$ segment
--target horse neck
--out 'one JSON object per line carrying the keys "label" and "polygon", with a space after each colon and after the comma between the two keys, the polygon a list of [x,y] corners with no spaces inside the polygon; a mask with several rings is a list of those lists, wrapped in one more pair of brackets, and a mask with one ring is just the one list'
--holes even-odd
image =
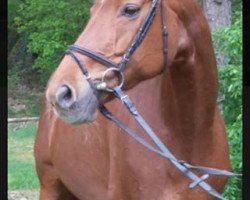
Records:
{"label": "horse neck", "polygon": [[[177,20],[180,25],[177,29],[169,29],[169,47],[168,60],[169,64],[167,72],[163,77],[161,84],[161,107],[164,108],[162,114],[165,123],[167,123],[174,130],[175,134],[190,135],[194,136],[198,134],[203,135],[211,134],[211,128],[213,124],[217,108],[216,101],[218,93],[216,60],[214,55],[211,38],[208,25],[198,5],[188,0],[183,1],[166,1],[170,10],[175,11],[178,17],[169,16],[169,24],[173,21]],[[195,12],[197,15],[197,19],[192,18]],[[179,37],[179,41],[174,40]],[[205,46],[207,50],[203,50]]]}
{"label": "horse neck", "polygon": [[[143,116],[151,122],[149,123],[156,127],[166,127],[174,135],[180,135],[183,137],[194,138],[197,134],[201,135],[208,134],[206,130],[211,130],[213,123],[216,106],[216,96],[214,80],[201,76],[194,71],[197,70],[197,65],[192,67],[188,66],[187,68],[178,65],[174,66],[170,66],[170,69],[151,79],[142,82],[130,91],[129,94]],[[203,81],[207,81],[207,83],[202,83]]]}

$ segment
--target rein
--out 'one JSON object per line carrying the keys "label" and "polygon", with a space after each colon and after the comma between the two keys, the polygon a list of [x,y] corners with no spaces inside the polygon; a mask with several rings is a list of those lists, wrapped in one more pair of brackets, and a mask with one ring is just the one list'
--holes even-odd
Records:
{"label": "rein", "polygon": [[[117,64],[100,54],[82,46],[74,45],[70,45],[65,54],[70,55],[76,62],[85,76],[89,83],[95,93],[99,90],[103,90],[114,93],[115,96],[120,99],[123,104],[129,111],[137,122],[153,141],[157,147],[157,148],[151,145],[133,130],[116,117],[103,105],[99,104],[99,110],[105,117],[113,122],[127,133],[131,137],[151,151],[167,159],[179,170],[192,181],[188,188],[192,188],[199,186],[211,195],[219,199],[226,199],[204,180],[208,179],[210,174],[229,177],[232,176],[241,176],[241,175],[224,170],[200,166],[194,166],[182,160],[178,160],[154,132],[144,119],[139,113],[131,99],[123,92],[122,88],[124,81],[124,77],[122,72],[132,55],[143,40],[152,23],[156,13],[156,8],[160,1],[160,0],[152,0],[152,3],[147,15],[130,45],[125,52],[121,61]],[[77,54],[84,55],[93,59],[109,68],[103,74],[102,82],[96,85],[92,80],[91,76],[83,62],[79,58]],[[161,0],[160,5],[162,28],[163,50],[164,66],[166,66],[167,60],[167,39],[168,33],[165,13],[163,6],[163,0]],[[105,82],[105,76],[109,71],[113,71],[117,73],[119,80],[119,85],[112,88],[108,88]],[[192,170],[203,173],[204,174],[200,177],[193,173]]]}

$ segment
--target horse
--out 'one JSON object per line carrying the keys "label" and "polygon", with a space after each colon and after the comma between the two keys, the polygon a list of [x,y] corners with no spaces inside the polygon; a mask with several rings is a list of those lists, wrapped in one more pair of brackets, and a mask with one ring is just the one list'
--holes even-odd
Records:
{"label": "horse", "polygon": [[[115,86],[124,89],[136,106],[138,110],[162,141],[173,153],[177,158],[193,164],[230,170],[229,149],[223,121],[217,104],[218,84],[216,62],[209,27],[200,7],[195,0],[133,0],[129,1],[121,0],[96,0],[91,8],[91,17],[84,30],[63,57],[59,65],[49,79],[42,103],[42,109],[35,141],[34,149],[37,173],[40,181],[40,200],[147,200],[206,200],[214,198],[200,187],[189,188],[190,180],[178,171],[171,162],[149,150],[124,133],[122,129],[101,114],[100,105],[104,105],[124,123],[140,135],[142,139],[150,145],[154,144],[135,121],[130,113],[113,93]],[[214,187],[217,191],[222,192],[227,181],[227,177],[220,177],[211,175],[206,181]],[[117,64],[124,70],[116,70]],[[111,70],[107,70],[107,65],[111,65]]]}

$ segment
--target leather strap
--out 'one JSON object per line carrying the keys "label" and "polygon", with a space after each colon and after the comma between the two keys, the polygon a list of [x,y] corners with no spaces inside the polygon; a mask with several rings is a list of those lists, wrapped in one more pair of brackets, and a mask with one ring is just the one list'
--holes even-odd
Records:
{"label": "leather strap", "polygon": [[[120,87],[114,88],[114,93],[123,103],[138,123],[144,130],[157,146],[157,149],[151,145],[147,142],[140,136],[134,131],[114,116],[105,106],[101,105],[99,108],[102,114],[122,129],[130,136],[145,147],[151,151],[157,154],[166,158],[178,169],[187,177],[192,181],[188,187],[193,188],[199,185],[203,189],[213,196],[219,199],[226,199],[214,189],[204,181],[209,178],[209,174],[225,176],[241,176],[241,174],[237,174],[224,170],[217,169],[213,168],[199,166],[195,166],[191,165],[184,161],[177,159],[171,152],[167,147],[154,132],[144,119],[139,113],[134,104],[126,94],[122,91]],[[190,170],[200,171],[199,172],[206,173],[200,177],[199,177]]]}
{"label": "leather strap", "polygon": [[130,59],[132,55],[139,45],[140,45],[144,38],[156,14],[156,10],[159,0],[153,0],[151,6],[151,7],[144,21],[140,27],[138,32],[137,33],[128,49],[126,51],[121,62],[120,61],[119,68],[122,72],[124,68]]}
{"label": "leather strap", "polygon": [[108,59],[104,56],[98,53],[84,47],[77,45],[71,45],[68,47],[68,51],[71,51],[79,53],[89,57],[99,62],[108,67],[113,67],[118,68],[118,64],[117,64],[112,61]]}
{"label": "leather strap", "polygon": [[164,69],[166,69],[167,63],[167,56],[168,48],[167,44],[168,32],[167,21],[165,12],[164,8],[163,1],[161,1],[161,12],[162,30],[163,46],[163,59],[164,59],[163,63]]}

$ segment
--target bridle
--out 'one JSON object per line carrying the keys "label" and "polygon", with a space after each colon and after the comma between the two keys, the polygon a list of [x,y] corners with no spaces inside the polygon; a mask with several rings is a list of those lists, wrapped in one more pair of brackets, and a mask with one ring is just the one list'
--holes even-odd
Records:
{"label": "bridle", "polygon": [[[78,53],[89,57],[97,61],[105,66],[109,68],[108,71],[112,71],[118,72],[118,76],[120,77],[120,87],[122,87],[123,80],[123,76],[122,72],[129,61],[131,57],[143,40],[152,23],[156,13],[157,6],[160,0],[153,0],[149,11],[145,19],[139,29],[139,30],[133,39],[131,43],[125,52],[122,57],[122,60],[118,64],[108,59],[104,56],[87,48],[77,45],[70,45],[65,53],[68,54],[77,62],[83,73],[87,78],[90,83],[90,75],[85,65],[81,61],[75,53]],[[167,40],[168,32],[166,22],[166,18],[162,3],[162,0],[161,2],[161,16],[162,24],[163,46],[163,50],[164,66],[166,66],[167,56]],[[113,91],[112,89],[106,88],[101,88],[104,90]],[[90,84],[93,85],[93,83]]]}
{"label": "bridle", "polygon": [[[188,186],[192,188],[199,186],[213,196],[219,199],[226,199],[209,185],[205,181],[209,176],[209,174],[225,176],[238,176],[242,174],[237,174],[224,170],[213,168],[191,165],[184,161],[177,159],[160,139],[154,132],[139,113],[131,99],[124,93],[122,89],[124,81],[124,77],[122,72],[126,66],[134,52],[142,42],[153,21],[157,10],[157,6],[160,5],[162,28],[163,50],[164,67],[167,63],[167,42],[168,32],[166,22],[166,18],[163,6],[163,0],[152,0],[151,6],[146,17],[134,38],[124,54],[121,61],[118,64],[110,60],[104,56],[90,49],[77,45],[70,45],[65,54],[70,55],[78,65],[94,91],[99,90],[105,90],[109,92],[113,92],[123,103],[138,123],[155,143],[158,148],[151,145],[138,134],[117,118],[102,104],[99,105],[99,109],[102,114],[117,125],[138,142],[151,151],[167,159],[179,170],[193,182]],[[91,76],[86,67],[77,54],[85,55],[109,68],[103,74],[102,82],[97,85],[92,81]],[[105,82],[105,75],[111,71],[116,72],[119,80],[119,84],[112,88],[108,88]],[[203,173],[205,174],[200,177],[193,173],[192,170]]]}

